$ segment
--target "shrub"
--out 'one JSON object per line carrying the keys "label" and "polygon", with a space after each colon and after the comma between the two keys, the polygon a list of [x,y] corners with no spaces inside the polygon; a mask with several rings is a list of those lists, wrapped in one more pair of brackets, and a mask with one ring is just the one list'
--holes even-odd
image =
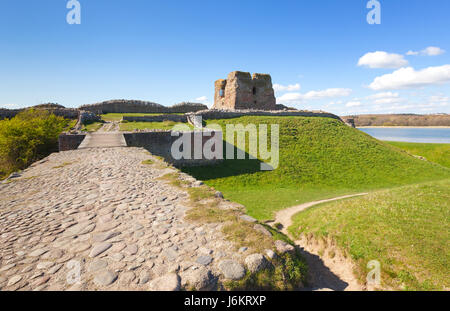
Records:
{"label": "shrub", "polygon": [[23,111],[13,118],[9,120],[0,121],[0,177],[7,175],[13,171],[23,169],[35,161],[40,159],[57,150],[58,144],[58,136],[70,122],[62,117],[58,117],[45,110],[28,109]]}

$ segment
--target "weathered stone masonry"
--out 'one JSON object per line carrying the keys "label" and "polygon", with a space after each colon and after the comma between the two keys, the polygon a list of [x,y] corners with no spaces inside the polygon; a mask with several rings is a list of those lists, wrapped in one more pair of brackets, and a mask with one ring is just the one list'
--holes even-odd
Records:
{"label": "weathered stone masonry", "polygon": [[[41,109],[46,110],[55,115],[70,119],[77,119],[79,116],[79,111],[78,109],[66,108],[35,108],[37,109]],[[9,119],[14,117],[19,113],[25,110],[25,108],[23,109],[11,109],[13,110],[0,108],[0,120],[5,119]]]}
{"label": "weathered stone masonry", "polygon": [[277,109],[275,96],[272,84],[271,76],[267,74],[260,74],[256,73],[252,76],[247,72],[234,71],[229,74],[226,80],[221,79],[215,82],[215,96],[213,109],[220,109],[233,110],[244,109],[267,110],[275,110]]}
{"label": "weathered stone masonry", "polygon": [[205,105],[197,103],[191,103],[185,102],[181,103],[168,107],[155,103],[151,102],[135,100],[112,100],[99,103],[88,105],[84,105],[79,108],[81,110],[89,111],[93,112],[97,114],[114,113],[182,113],[195,112],[209,108]]}
{"label": "weathered stone masonry", "polygon": [[219,140],[222,141],[223,132],[215,131],[210,131],[210,136],[203,136],[201,132],[186,132],[190,135],[191,147],[191,159],[183,159],[177,160],[172,157],[171,149],[173,144],[180,136],[172,136],[171,131],[149,131],[151,132],[133,133],[123,133],[128,147],[142,147],[149,151],[154,155],[164,158],[167,162],[177,166],[215,165],[223,160],[221,159],[206,159],[203,154],[199,159],[195,159],[195,148],[194,143],[195,139],[195,135],[200,135],[201,142],[202,150],[205,145],[205,143],[213,137],[217,137],[219,134]]}
{"label": "weathered stone masonry", "polygon": [[64,133],[59,136],[59,151],[64,151],[73,150],[77,149],[82,142],[85,138],[87,134],[70,134]]}

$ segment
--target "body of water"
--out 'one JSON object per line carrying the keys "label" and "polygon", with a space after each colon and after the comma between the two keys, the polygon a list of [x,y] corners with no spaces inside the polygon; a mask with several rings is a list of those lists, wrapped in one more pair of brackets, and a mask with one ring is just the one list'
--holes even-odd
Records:
{"label": "body of water", "polygon": [[407,142],[430,143],[450,143],[450,128],[357,128],[360,130],[380,140],[391,141]]}

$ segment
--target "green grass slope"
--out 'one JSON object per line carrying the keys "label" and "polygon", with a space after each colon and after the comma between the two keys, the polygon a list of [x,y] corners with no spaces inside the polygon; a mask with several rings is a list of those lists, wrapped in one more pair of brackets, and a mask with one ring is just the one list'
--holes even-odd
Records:
{"label": "green grass slope", "polygon": [[107,114],[102,114],[101,117],[103,121],[107,121],[111,122],[116,121],[121,121],[124,116],[135,117],[150,116],[154,116],[164,114],[162,113],[105,113]]}
{"label": "green grass slope", "polygon": [[119,124],[120,130],[121,131],[146,130],[171,130],[177,125],[183,125],[187,126],[192,129],[191,125],[187,123],[183,123],[170,121],[163,121],[161,122],[122,122]]}
{"label": "green grass slope", "polygon": [[372,260],[378,260],[381,265],[381,284],[395,289],[418,290],[436,290],[449,289],[450,261],[450,180],[444,180],[378,191],[366,196],[325,204],[309,209],[294,216],[293,225],[288,229],[295,237],[301,233],[312,234],[317,238],[324,236],[330,236],[353,258],[359,267],[359,275],[362,280],[368,274],[367,263]]}
{"label": "green grass slope", "polygon": [[437,163],[446,167],[450,168],[450,144],[419,143],[397,142],[386,142],[386,143],[404,150],[410,154],[425,157],[429,161]]}
{"label": "green grass slope", "polygon": [[307,117],[261,117],[250,116],[224,120],[209,120],[207,125],[218,124],[225,130],[226,123],[241,124],[280,124],[280,165],[276,170],[268,172],[260,171],[258,160],[226,160],[218,166],[185,168],[184,171],[222,192],[229,199],[245,205],[249,214],[261,220],[271,219],[275,211],[301,203],[346,194],[446,178],[450,178],[450,170],[439,165],[419,160],[394,147],[381,142],[358,130],[349,127],[339,121],[329,118]]}

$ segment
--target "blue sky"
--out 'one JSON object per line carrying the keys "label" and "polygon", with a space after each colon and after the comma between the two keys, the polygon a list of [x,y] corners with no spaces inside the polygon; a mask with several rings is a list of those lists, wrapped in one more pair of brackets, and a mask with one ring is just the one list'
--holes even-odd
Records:
{"label": "blue sky", "polygon": [[366,20],[368,0],[223,1],[203,0],[180,1],[138,0],[78,0],[81,4],[81,25],[70,25],[66,23],[67,0],[0,0],[0,107],[12,108],[29,106],[45,102],[55,102],[71,107],[112,99],[136,99],[153,101],[167,106],[183,101],[201,101],[212,105],[214,81],[235,70],[272,74],[278,102],[301,109],[321,109],[342,115],[362,113],[432,113],[439,112],[450,113],[450,17],[450,2],[446,0],[380,0],[382,17],[380,25],[369,25]]}

